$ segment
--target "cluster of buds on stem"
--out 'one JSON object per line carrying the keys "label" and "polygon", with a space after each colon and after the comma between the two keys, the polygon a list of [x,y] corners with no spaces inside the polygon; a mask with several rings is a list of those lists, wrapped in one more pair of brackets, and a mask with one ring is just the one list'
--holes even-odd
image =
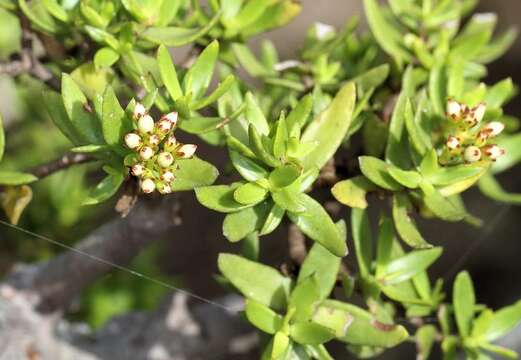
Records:
{"label": "cluster of buds on stem", "polygon": [[504,124],[497,121],[493,121],[485,124],[481,124],[486,112],[486,105],[481,103],[474,107],[470,107],[465,104],[460,103],[450,98],[447,105],[447,117],[454,123],[456,130],[452,134],[448,136],[445,144],[445,148],[440,159],[444,163],[454,163],[462,160],[467,163],[473,163],[482,160],[488,160],[495,161],[506,152],[494,144],[490,144],[490,140],[499,135],[504,129]]}
{"label": "cluster of buds on stem", "polygon": [[143,104],[137,103],[134,109],[133,116],[135,130],[125,135],[124,140],[126,145],[133,153],[127,156],[125,160],[125,164],[130,167],[130,173],[140,179],[141,190],[145,193],[149,194],[156,190],[163,194],[167,194],[172,192],[172,183],[175,179],[174,173],[177,168],[176,161],[180,159],[187,159],[192,157],[196,150],[197,146],[192,144],[183,144],[178,142],[173,133],[177,123],[178,116],[176,112],[172,112],[163,116],[156,122],[147,112]]}

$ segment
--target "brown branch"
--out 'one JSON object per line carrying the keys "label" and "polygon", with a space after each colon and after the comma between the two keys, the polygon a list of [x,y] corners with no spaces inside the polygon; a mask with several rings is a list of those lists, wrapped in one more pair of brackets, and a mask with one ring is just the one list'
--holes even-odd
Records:
{"label": "brown branch", "polygon": [[57,159],[45,164],[39,165],[28,171],[40,179],[44,178],[54,173],[68,168],[73,165],[77,165],[97,160],[97,159],[92,156],[88,154],[78,153],[67,153]]}
{"label": "brown branch", "polygon": [[[8,281],[13,287],[26,290],[38,295],[39,301],[38,309],[43,312],[50,312],[65,308],[82,290],[104,274],[115,269],[120,269],[131,261],[142,249],[170,231],[175,226],[173,220],[176,201],[169,199],[156,202],[152,201],[139,203],[127,218],[118,218],[109,222],[95,230],[89,235],[78,243],[74,250],[68,250],[44,264],[24,270],[15,271]],[[28,271],[33,276],[28,276]]]}

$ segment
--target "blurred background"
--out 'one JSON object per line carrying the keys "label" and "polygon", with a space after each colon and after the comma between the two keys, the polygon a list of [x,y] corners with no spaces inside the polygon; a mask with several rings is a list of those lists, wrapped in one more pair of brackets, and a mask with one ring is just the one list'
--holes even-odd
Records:
{"label": "blurred background", "polygon": [[[483,227],[477,228],[462,224],[441,223],[435,220],[420,221],[420,227],[428,241],[445,247],[444,256],[434,265],[432,277],[445,277],[446,284],[451,284],[456,273],[463,268],[468,269],[474,279],[478,300],[495,309],[521,298],[521,287],[517,282],[521,275],[521,208],[491,202],[474,189],[466,193],[465,200],[470,212],[484,220]],[[223,215],[209,211],[198,204],[192,193],[180,194],[182,224],[164,239],[160,239],[136,259],[131,267],[152,276],[190,289],[200,296],[214,298],[224,293],[213,277],[216,272],[216,253],[223,251],[237,251],[223,238],[221,228]],[[97,180],[84,177],[88,164],[56,174],[35,185],[33,201],[21,219],[20,226],[71,245],[90,231],[114,216],[113,203],[100,207],[83,207],[79,205],[87,190],[86,185]],[[6,162],[8,167],[15,163],[18,168],[27,168],[55,158],[67,147],[67,142],[49,123],[39,99],[42,90],[36,85],[22,91],[10,79],[0,76],[0,111],[6,119],[7,137]],[[168,290],[125,273],[113,272],[94,284],[74,306],[70,315],[74,319],[85,321],[95,328],[101,326],[111,316],[134,309],[147,309],[155,307]],[[279,49],[282,59],[291,59],[302,43],[308,27],[316,21],[340,27],[353,16],[364,18],[361,0],[302,0],[303,10],[300,16],[286,27],[266,34]],[[5,274],[17,262],[44,261],[62,250],[0,225],[0,274]],[[521,39],[518,38],[514,46],[506,55],[490,67],[487,81],[492,83],[511,76],[516,84],[521,84]],[[499,31],[511,25],[520,25],[521,2],[509,0],[481,0],[478,12],[493,12],[498,14]],[[286,227],[280,226],[276,233],[262,241],[262,259],[276,266],[287,260]],[[521,166],[499,177],[505,188],[512,192],[521,192]],[[210,159],[219,169],[226,169],[226,156],[207,147],[200,150],[200,157]],[[20,35],[7,31],[9,24],[0,19],[0,43],[8,43]],[[506,107],[506,112],[521,118],[521,102],[518,96]],[[225,183],[229,181],[224,170],[218,181]],[[323,201],[332,200],[325,190],[321,195]],[[344,209],[338,215],[348,219],[348,211]],[[341,155],[349,157],[350,149],[346,148]],[[348,256],[347,263],[354,263],[354,256]],[[0,54],[1,61],[9,54]],[[392,358],[386,352],[385,358]]]}

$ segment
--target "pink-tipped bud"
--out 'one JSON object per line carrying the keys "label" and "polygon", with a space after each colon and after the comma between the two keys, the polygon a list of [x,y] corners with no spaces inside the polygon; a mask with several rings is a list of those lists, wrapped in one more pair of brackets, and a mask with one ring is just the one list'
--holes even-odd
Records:
{"label": "pink-tipped bud", "polygon": [[136,119],[143,117],[146,113],[146,110],[143,104],[139,103],[136,103],[133,113],[133,117]]}
{"label": "pink-tipped bud", "polygon": [[449,99],[447,105],[447,114],[451,119],[455,120],[459,120],[462,118],[464,111],[464,106],[458,102],[452,99]]}
{"label": "pink-tipped bud", "polygon": [[172,193],[172,188],[170,184],[163,184],[158,187],[158,191],[162,194],[168,194]]}
{"label": "pink-tipped bud", "polygon": [[147,146],[145,146],[140,150],[139,154],[142,160],[148,160],[154,156],[154,152],[152,148]]}
{"label": "pink-tipped bud", "polygon": [[177,141],[175,137],[176,136],[170,135],[167,139],[164,144],[164,149],[167,151],[172,151],[176,148],[177,144]]}
{"label": "pink-tipped bud", "polygon": [[145,167],[141,164],[134,164],[136,165],[132,166],[131,171],[132,175],[139,177],[140,176],[144,173],[145,169]]}
{"label": "pink-tipped bud", "polygon": [[160,143],[161,142],[161,138],[157,135],[153,134],[149,136],[148,140],[148,144],[153,147],[157,147]]}
{"label": "pink-tipped bud", "polygon": [[464,156],[464,160],[469,163],[477,162],[481,159],[482,153],[480,149],[478,147],[474,146],[470,146],[465,149]]}
{"label": "pink-tipped bud", "polygon": [[455,150],[461,146],[460,142],[457,137],[451,135],[449,136],[448,136],[446,144],[447,148],[451,150]]}
{"label": "pink-tipped bud", "polygon": [[142,140],[140,136],[138,134],[132,133],[127,133],[124,138],[126,146],[131,149],[136,149],[142,144]]}
{"label": "pink-tipped bud", "polygon": [[497,121],[493,121],[485,125],[482,130],[483,131],[487,132],[491,137],[497,136],[498,135],[504,130],[505,126],[503,123]]}
{"label": "pink-tipped bud", "polygon": [[483,148],[483,152],[492,160],[494,161],[498,159],[500,157],[505,154],[505,150],[496,145],[488,145]]}
{"label": "pink-tipped bud", "polygon": [[473,115],[476,122],[479,123],[482,121],[485,115],[486,111],[486,105],[483,103],[481,103],[472,109],[472,111]]}
{"label": "pink-tipped bud", "polygon": [[142,181],[141,186],[143,193],[148,194],[153,193],[156,187],[155,182],[151,179],[146,179]]}
{"label": "pink-tipped bud", "polygon": [[149,115],[148,114],[143,116],[138,120],[138,128],[140,132],[145,133],[152,133],[154,129],[154,122],[153,118]]}
{"label": "pink-tipped bud", "polygon": [[173,123],[168,120],[164,118],[157,123],[157,127],[158,131],[164,134],[168,133],[169,132],[173,129]]}
{"label": "pink-tipped bud", "polygon": [[173,127],[175,127],[177,123],[178,117],[178,113],[176,112],[172,112],[163,116],[162,119],[165,119],[171,123]]}
{"label": "pink-tipped bud", "polygon": [[157,161],[160,166],[164,168],[170,167],[174,161],[174,159],[171,153],[167,152],[163,152],[158,155]]}
{"label": "pink-tipped bud", "polygon": [[197,146],[193,144],[187,144],[180,146],[177,150],[177,154],[179,157],[184,159],[191,158],[194,154],[196,152]]}
{"label": "pink-tipped bud", "polygon": [[167,183],[171,183],[175,179],[175,175],[171,171],[167,171],[163,173],[160,178],[161,178],[161,180]]}

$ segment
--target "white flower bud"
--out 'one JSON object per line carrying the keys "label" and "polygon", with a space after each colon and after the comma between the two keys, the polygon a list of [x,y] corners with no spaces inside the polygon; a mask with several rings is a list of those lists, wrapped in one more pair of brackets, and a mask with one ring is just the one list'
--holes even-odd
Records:
{"label": "white flower bud", "polygon": [[149,115],[148,114],[141,117],[138,121],[138,129],[143,133],[151,133],[154,129],[154,122],[153,118]]}
{"label": "white flower bud", "polygon": [[488,145],[483,148],[483,152],[492,160],[494,161],[500,157],[505,154],[505,150],[496,145]]}
{"label": "white flower bud", "polygon": [[149,145],[153,147],[155,147],[159,145],[161,141],[161,138],[157,135],[153,134],[149,136],[148,141]]}
{"label": "white flower bud", "polygon": [[460,142],[457,137],[451,135],[449,136],[448,136],[446,144],[447,148],[451,150],[455,150],[461,146]]}
{"label": "white flower bud", "polygon": [[497,121],[493,121],[485,125],[482,130],[483,131],[487,132],[489,135],[493,137],[498,135],[504,130],[505,126],[503,123]]}
{"label": "white flower bud", "polygon": [[191,158],[194,154],[197,148],[197,145],[191,144],[184,144],[177,149],[177,154],[179,157],[184,159]]}
{"label": "white flower bud", "polygon": [[171,153],[167,152],[163,152],[159,154],[157,160],[158,163],[161,167],[166,168],[172,165],[174,159]]}
{"label": "white flower bud", "polygon": [[141,186],[143,193],[149,194],[153,192],[155,190],[156,186],[153,180],[151,179],[146,179],[142,181]]}
{"label": "white flower bud", "polygon": [[139,177],[140,176],[144,173],[145,167],[141,164],[134,164],[136,165],[132,166],[131,171],[132,175]]}
{"label": "white flower bud", "polygon": [[165,145],[165,149],[172,150],[177,146],[177,140],[174,135],[172,135],[168,137],[164,144]]}
{"label": "white flower bud", "polygon": [[141,145],[142,141],[141,137],[137,134],[133,133],[130,133],[126,134],[124,139],[126,144],[128,148],[132,149],[136,149]]}
{"label": "white flower bud", "polygon": [[464,106],[458,102],[452,99],[449,99],[447,105],[447,115],[453,119],[454,120],[460,120],[463,114]]}
{"label": "white flower bud", "polygon": [[157,123],[157,128],[161,133],[165,134],[171,131],[173,127],[173,123],[168,120],[164,118]]}
{"label": "white flower bud", "polygon": [[478,161],[481,159],[482,153],[480,149],[478,147],[474,146],[470,146],[465,149],[464,156],[465,161],[471,163]]}
{"label": "white flower bud", "polygon": [[472,112],[476,123],[480,123],[483,119],[485,115],[486,111],[486,105],[483,103],[481,103],[472,109]]}
{"label": "white flower bud", "polygon": [[136,119],[143,117],[146,113],[146,110],[143,104],[139,103],[136,103],[133,113],[133,117]]}
{"label": "white flower bud", "polygon": [[144,160],[148,160],[154,156],[154,152],[152,148],[147,146],[144,146],[140,151],[139,153],[140,157]]}
{"label": "white flower bud", "polygon": [[158,189],[158,191],[162,194],[168,194],[172,193],[172,188],[170,184],[162,184]]}
{"label": "white flower bud", "polygon": [[178,117],[178,113],[176,112],[172,112],[163,116],[162,119],[165,119],[171,123],[173,127],[175,127],[177,123]]}
{"label": "white flower bud", "polygon": [[161,180],[167,183],[171,183],[175,178],[174,173],[170,171],[165,171],[161,176]]}

